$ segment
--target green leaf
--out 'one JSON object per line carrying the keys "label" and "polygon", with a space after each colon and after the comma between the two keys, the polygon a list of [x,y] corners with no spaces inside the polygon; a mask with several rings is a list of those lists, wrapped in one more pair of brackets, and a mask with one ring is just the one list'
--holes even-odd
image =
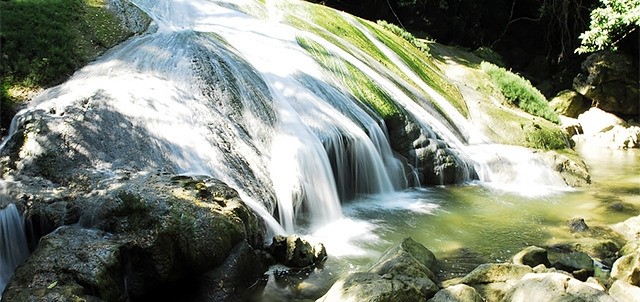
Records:
{"label": "green leaf", "polygon": [[56,281],[52,282],[49,286],[48,284],[47,289],[53,289],[58,283],[58,281]]}

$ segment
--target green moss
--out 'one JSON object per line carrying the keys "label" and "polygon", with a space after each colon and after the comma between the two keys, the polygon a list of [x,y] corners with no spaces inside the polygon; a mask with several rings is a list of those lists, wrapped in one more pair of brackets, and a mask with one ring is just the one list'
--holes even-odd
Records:
{"label": "green moss", "polygon": [[524,146],[537,149],[548,150],[564,149],[568,147],[568,145],[563,133],[559,128],[553,128],[543,127],[534,123],[530,123],[532,124],[527,124],[522,127],[526,137],[526,142]]}
{"label": "green moss", "polygon": [[[463,116],[468,117],[468,110],[463,98],[457,87],[448,81],[442,72],[431,60],[429,54],[403,39],[399,39],[399,36],[386,34],[373,24],[363,21],[363,24],[383,43],[397,54],[416,75],[453,105]],[[434,105],[439,109],[443,116],[448,116],[435,102]]]}
{"label": "green moss", "polygon": [[360,101],[372,109],[385,120],[392,118],[396,118],[400,115],[400,111],[391,97],[386,92],[363,73],[351,64],[342,60],[330,53],[323,47],[319,44],[308,39],[298,37],[297,40],[299,45],[309,52],[309,53],[323,68],[332,73],[332,75],[341,80],[350,90],[353,95]]}
{"label": "green moss", "polygon": [[498,86],[505,98],[525,111],[533,115],[542,117],[554,123],[559,123],[559,116],[550,108],[546,99],[529,81],[519,76],[493,64],[486,62],[482,62],[481,67],[491,78],[494,83]]}

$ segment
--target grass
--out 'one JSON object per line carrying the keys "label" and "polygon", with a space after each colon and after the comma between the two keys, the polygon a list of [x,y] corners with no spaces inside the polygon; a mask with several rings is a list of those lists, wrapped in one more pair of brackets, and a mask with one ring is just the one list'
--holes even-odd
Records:
{"label": "grass", "polygon": [[560,121],[557,113],[550,108],[546,99],[529,81],[519,76],[493,64],[486,62],[481,62],[481,69],[487,73],[495,84],[498,86],[505,98],[525,111],[533,115],[542,117],[556,124]]}
{"label": "grass", "polygon": [[404,29],[394,24],[387,22],[383,20],[378,20],[376,23],[385,29],[402,38],[413,45],[418,49],[426,53],[429,53],[429,48],[428,44],[418,39],[412,34]]}
{"label": "grass", "polygon": [[[109,48],[124,40],[133,34],[122,26],[116,16],[107,9],[105,0],[2,0],[0,4],[2,15],[0,27],[0,40],[2,51],[0,70],[0,78],[2,82],[0,94],[0,106],[3,112],[11,111],[22,102],[27,101],[13,91],[36,90],[57,84],[67,79],[76,70]],[[5,127],[7,117],[2,116],[0,120]]]}

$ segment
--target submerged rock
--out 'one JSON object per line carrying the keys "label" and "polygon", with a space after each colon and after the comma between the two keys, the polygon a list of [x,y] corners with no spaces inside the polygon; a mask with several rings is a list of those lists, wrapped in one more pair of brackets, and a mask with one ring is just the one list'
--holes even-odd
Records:
{"label": "submerged rock", "polygon": [[569,222],[569,227],[572,232],[584,232],[589,230],[589,228],[583,218],[572,218]]}

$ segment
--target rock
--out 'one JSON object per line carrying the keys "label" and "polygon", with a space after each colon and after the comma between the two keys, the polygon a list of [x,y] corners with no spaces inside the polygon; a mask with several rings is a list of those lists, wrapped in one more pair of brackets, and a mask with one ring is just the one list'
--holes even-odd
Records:
{"label": "rock", "polygon": [[[390,301],[421,301],[425,300],[424,294],[420,291],[419,287],[411,282],[405,282],[399,278],[386,278],[375,273],[363,272],[356,272],[335,283],[326,294],[316,301],[322,302],[345,301],[373,301],[377,302]],[[438,290],[434,283],[435,288],[434,293]]]}
{"label": "rock", "polygon": [[513,263],[515,264],[526,265],[531,267],[535,267],[538,265],[542,264],[546,266],[550,266],[547,254],[548,254],[546,250],[542,248],[535,246],[529,246],[516,254],[513,258]]}
{"label": "rock", "polygon": [[506,263],[488,263],[479,265],[478,267],[464,277],[450,280],[443,282],[444,287],[463,283],[469,285],[505,282],[511,280],[517,280],[528,273],[532,273],[533,269],[530,267],[525,265]]}
{"label": "rock", "polygon": [[539,153],[547,164],[555,169],[563,179],[568,186],[577,187],[585,186],[591,183],[591,178],[586,163],[576,155],[554,151],[548,151],[543,153]]}
{"label": "rock", "polygon": [[572,218],[569,222],[569,227],[572,232],[584,232],[589,230],[589,228],[583,218]]}
{"label": "rock", "polygon": [[18,268],[2,295],[3,301],[61,301],[70,301],[86,299],[114,301],[122,300],[125,296],[122,279],[124,274],[121,260],[124,255],[121,250],[123,244],[114,236],[101,230],[92,230],[78,227],[64,226],[54,232],[42,238],[39,246],[23,265]]}
{"label": "rock", "polygon": [[433,253],[423,246],[409,237],[407,237],[397,244],[390,247],[381,255],[379,259],[368,271],[382,275],[389,274],[393,276],[398,275],[405,275],[415,277],[427,277],[432,280],[436,280],[433,271],[437,269],[437,261]]}
{"label": "rock", "polygon": [[611,286],[609,290],[609,295],[617,301],[634,302],[640,302],[640,288],[636,286],[631,285],[621,280],[616,280]]}
{"label": "rock", "polygon": [[236,245],[222,265],[209,272],[203,274],[199,281],[200,285],[200,291],[197,301],[226,301],[239,300],[239,297],[246,299],[243,295],[245,290],[253,285],[262,276],[266,269],[262,264],[257,253],[245,240]]}
{"label": "rock", "polygon": [[572,90],[563,90],[558,93],[549,103],[549,107],[559,114],[573,118],[577,118],[579,114],[583,113],[591,107],[590,101],[589,101],[582,95]]}
{"label": "rock", "polygon": [[640,216],[636,216],[627,219],[623,222],[618,223],[613,225],[611,228],[618,233],[624,236],[627,240],[631,242],[638,241],[640,242]]}
{"label": "rock", "polygon": [[293,268],[301,268],[317,264],[326,258],[326,251],[323,244],[318,244],[313,246],[306,240],[303,239],[296,235],[291,235],[287,236],[277,235],[273,239],[269,249],[270,252],[277,262]]}
{"label": "rock", "polygon": [[575,77],[573,83],[573,88],[581,94],[592,100],[594,106],[606,111],[616,113],[627,115],[638,115],[640,112],[640,105],[638,102],[640,95],[637,81],[638,77],[637,68],[633,68],[633,60],[627,56],[621,53],[615,53],[608,51],[602,51],[590,54],[582,64],[582,72]]}
{"label": "rock", "polygon": [[365,272],[359,272],[351,274],[335,283],[331,288],[319,301],[419,301],[434,296],[439,287],[434,283],[434,275],[431,270],[436,268],[436,259],[432,252],[410,238],[406,238],[387,249],[373,266]]}
{"label": "rock", "polygon": [[504,301],[509,301],[516,302],[520,301],[524,302],[529,301],[592,301],[615,302],[615,300],[604,292],[589,286],[580,281],[563,274],[555,273],[544,273],[540,274],[527,274],[511,288],[505,296]]}
{"label": "rock", "polygon": [[460,284],[451,286],[438,291],[434,297],[428,300],[428,302],[448,302],[452,301],[463,302],[483,302],[484,300],[477,292],[474,288],[464,284]]}
{"label": "rock", "polygon": [[636,286],[640,286],[640,252],[637,251],[623,256],[614,262],[611,272],[611,277]]}
{"label": "rock", "polygon": [[575,135],[582,134],[583,132],[582,127],[580,123],[577,119],[578,118],[572,118],[561,115],[560,116],[560,127],[571,137]]}
{"label": "rock", "polygon": [[587,111],[579,115],[577,118],[581,125],[585,135],[590,136],[613,129],[614,126],[619,125],[626,125],[626,122],[620,118],[610,113],[606,112],[601,109],[593,107]]}
{"label": "rock", "polygon": [[561,253],[557,255],[556,261],[552,263],[553,267],[565,271],[572,273],[576,278],[583,281],[587,279],[588,277],[593,276],[594,270],[594,263],[592,259],[586,254],[581,252],[574,252],[570,253]]}
{"label": "rock", "polygon": [[[254,250],[262,247],[265,230],[263,221],[239,199],[237,192],[220,181],[206,177],[189,177],[184,181],[177,181],[168,174],[162,173],[154,174],[142,173],[123,177],[113,176],[100,180],[90,193],[80,194],[68,188],[59,190],[66,196],[56,202],[65,205],[55,208],[66,214],[69,207],[75,208],[77,222],[73,227],[53,225],[59,230],[44,236],[29,260],[35,267],[26,265],[16,270],[16,276],[5,292],[8,297],[21,297],[17,301],[48,299],[51,291],[47,289],[55,281],[56,294],[83,299],[123,300],[125,296],[136,301],[154,297],[181,300],[184,290],[176,291],[186,284],[197,284],[198,277],[223,265],[239,243],[244,242]],[[41,193],[36,193],[27,207],[27,216],[34,220],[39,214],[30,212],[47,206],[43,202],[47,190],[46,186]],[[247,275],[232,274],[233,270],[246,268],[246,263],[227,266],[227,279],[237,275],[242,278],[227,284],[246,284]],[[56,220],[48,223],[66,223],[66,220]],[[261,268],[252,259],[250,266]],[[46,217],[60,217],[60,214],[52,214]]]}

